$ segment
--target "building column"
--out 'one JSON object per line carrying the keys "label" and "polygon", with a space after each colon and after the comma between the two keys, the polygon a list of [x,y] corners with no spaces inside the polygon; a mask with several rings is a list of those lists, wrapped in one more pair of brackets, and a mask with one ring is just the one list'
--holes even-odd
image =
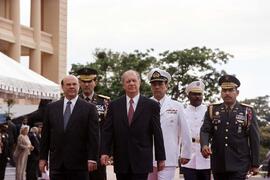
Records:
{"label": "building column", "polygon": [[31,19],[30,24],[34,31],[33,34],[34,39],[36,46],[35,44],[35,49],[31,49],[30,51],[29,66],[30,69],[38,73],[39,74],[41,74],[41,53],[40,49],[41,35],[41,0],[31,0]]}
{"label": "building column", "polygon": [[43,4],[42,5],[42,30],[49,33],[53,35],[53,47],[54,51],[52,55],[42,54],[42,75],[51,80],[57,83],[60,83],[67,73],[67,56],[66,52],[67,48],[67,0],[42,0]]}
{"label": "building column", "polygon": [[21,37],[20,13],[20,0],[11,0],[10,3],[10,17],[13,22],[13,31],[15,38],[15,42],[10,44],[9,52],[9,56],[18,62],[20,62],[21,50],[21,40],[20,35]]}

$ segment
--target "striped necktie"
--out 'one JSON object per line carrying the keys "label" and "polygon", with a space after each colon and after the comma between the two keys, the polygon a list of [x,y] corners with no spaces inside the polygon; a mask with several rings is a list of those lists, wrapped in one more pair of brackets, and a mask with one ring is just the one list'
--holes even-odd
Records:
{"label": "striped necktie", "polygon": [[134,103],[133,99],[130,99],[129,104],[129,108],[128,115],[129,125],[131,125],[134,112],[133,103]]}

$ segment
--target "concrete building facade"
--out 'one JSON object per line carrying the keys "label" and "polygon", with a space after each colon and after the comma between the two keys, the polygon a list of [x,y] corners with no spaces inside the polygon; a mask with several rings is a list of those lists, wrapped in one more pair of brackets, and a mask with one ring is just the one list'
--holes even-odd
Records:
{"label": "concrete building facade", "polygon": [[20,62],[21,56],[29,56],[29,68],[34,71],[59,84],[61,80],[66,74],[67,64],[66,58],[67,56],[66,52],[67,48],[67,0],[31,0],[30,15],[30,27],[20,24],[20,0],[0,0],[0,51],[17,61]]}

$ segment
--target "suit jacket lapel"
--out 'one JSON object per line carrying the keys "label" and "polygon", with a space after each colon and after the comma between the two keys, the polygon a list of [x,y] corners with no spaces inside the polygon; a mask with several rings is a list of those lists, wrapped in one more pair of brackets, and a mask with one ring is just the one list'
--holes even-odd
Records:
{"label": "suit jacket lapel", "polygon": [[137,106],[136,107],[133,117],[132,123],[131,124],[136,120],[141,113],[141,112],[143,109],[143,100],[144,100],[142,96],[140,95]]}
{"label": "suit jacket lapel", "polygon": [[57,112],[57,117],[56,119],[58,120],[59,128],[60,129],[63,131],[64,131],[64,120],[63,116],[64,112],[63,113],[64,103],[64,99],[61,99],[58,104],[57,107],[58,105],[57,109],[59,109]]}
{"label": "suit jacket lapel", "polygon": [[126,126],[128,127],[129,126],[128,121],[127,111],[127,107],[126,96],[125,95],[121,97],[120,108],[120,112],[118,112],[123,114],[119,117],[123,117],[123,121]]}

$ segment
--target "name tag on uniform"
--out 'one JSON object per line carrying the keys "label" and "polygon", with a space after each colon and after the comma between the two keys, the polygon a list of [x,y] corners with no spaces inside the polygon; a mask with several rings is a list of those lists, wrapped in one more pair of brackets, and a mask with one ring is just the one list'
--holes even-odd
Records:
{"label": "name tag on uniform", "polygon": [[177,109],[168,109],[165,111],[169,114],[177,114]]}
{"label": "name tag on uniform", "polygon": [[104,113],[105,110],[103,105],[96,105],[97,111],[100,113]]}

